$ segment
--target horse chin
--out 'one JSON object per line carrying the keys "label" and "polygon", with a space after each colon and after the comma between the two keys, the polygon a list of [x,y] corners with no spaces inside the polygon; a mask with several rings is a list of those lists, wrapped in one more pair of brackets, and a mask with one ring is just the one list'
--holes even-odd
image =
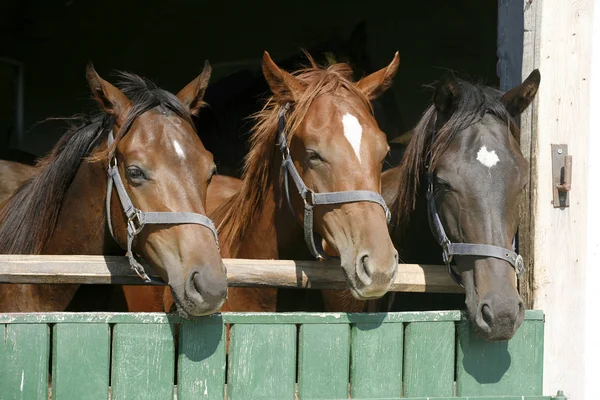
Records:
{"label": "horse chin", "polygon": [[175,312],[181,317],[185,319],[190,319],[210,315],[216,313],[222,307],[226,300],[226,297],[224,298],[216,304],[209,304],[205,302],[198,304],[191,301],[187,298],[186,294],[180,295],[178,290],[174,289],[171,285],[171,291],[173,296]]}
{"label": "horse chin", "polygon": [[[472,328],[479,337],[487,341],[493,342],[506,341],[512,338],[522,323],[524,318],[524,311],[519,297],[518,310],[510,314],[499,312],[497,307],[486,305],[486,300],[480,300],[478,296],[472,294],[472,291],[467,290],[466,304]],[[513,302],[509,298],[506,302]]]}

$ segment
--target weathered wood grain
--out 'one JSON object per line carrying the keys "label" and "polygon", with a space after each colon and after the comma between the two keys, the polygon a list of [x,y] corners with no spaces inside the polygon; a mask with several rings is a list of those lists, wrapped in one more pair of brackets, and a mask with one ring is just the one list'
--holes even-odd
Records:
{"label": "weathered wood grain", "polygon": [[369,323],[357,323],[352,325],[351,382],[351,390],[352,398],[369,399],[378,399],[386,397],[402,398],[403,334],[404,328],[402,323],[381,324],[376,322]]}
{"label": "weathered wood grain", "polygon": [[414,397],[425,396],[430,397],[453,396],[455,362],[455,324],[451,322],[413,322],[406,325],[405,333],[404,360],[404,394],[408,397]]}
{"label": "weathered wood grain", "polygon": [[45,324],[10,324],[2,327],[4,332],[0,340],[0,400],[44,400],[48,398],[49,339],[49,327]]}
{"label": "weathered wood grain", "polygon": [[255,324],[248,325],[234,325],[231,329],[229,352],[228,400],[265,399],[295,400],[296,346],[297,330],[295,325]]}
{"label": "weathered wood grain", "polygon": [[300,333],[298,369],[298,396],[299,400],[308,399],[342,399],[348,397],[349,370],[350,358],[350,326],[338,324],[311,324],[301,326]]}
{"label": "weathered wood grain", "polygon": [[[140,278],[133,272],[125,257],[102,256],[0,255],[0,283],[65,283],[88,284],[144,284]],[[312,261],[226,259],[223,263],[227,266],[229,286],[271,287],[331,289],[341,289],[347,287],[345,275],[339,264]],[[400,264],[398,274],[391,287],[390,291],[460,293],[463,289],[452,281],[447,272],[446,267],[428,265]],[[154,277],[158,276],[149,267],[149,274]]]}
{"label": "weathered wood grain", "polygon": [[544,338],[544,321],[529,321],[521,326],[512,339],[507,342],[488,342],[478,337],[471,327],[468,321],[462,321],[458,325],[457,390],[458,396],[527,395],[542,395],[542,378]]}
{"label": "weathered wood grain", "polygon": [[108,399],[110,354],[110,328],[108,324],[66,323],[55,325],[53,329],[52,386],[52,400],[99,400]]}
{"label": "weathered wood grain", "polygon": [[174,393],[174,373],[175,361],[174,336],[170,324],[119,324],[115,325],[113,332],[112,393],[111,399],[116,400],[172,400]]}
{"label": "weathered wood grain", "polygon": [[179,333],[178,383],[177,388],[178,393],[177,400],[203,399],[208,400],[224,400],[226,355],[225,348],[225,323],[206,323],[200,321],[195,323],[182,323]]}

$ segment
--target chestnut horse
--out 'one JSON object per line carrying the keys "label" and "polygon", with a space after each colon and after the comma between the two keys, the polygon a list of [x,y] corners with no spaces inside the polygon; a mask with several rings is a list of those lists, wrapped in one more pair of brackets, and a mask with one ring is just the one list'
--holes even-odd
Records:
{"label": "chestnut horse", "polygon": [[[175,96],[136,75],[123,73],[119,89],[101,78],[90,65],[87,69],[87,79],[93,94],[105,114],[86,119],[66,133],[48,156],[39,162],[33,175],[8,201],[0,212],[0,254],[64,254],[119,255],[128,250],[131,264],[143,278],[145,273],[135,256],[140,256],[169,284],[181,315],[203,315],[219,310],[227,295],[226,272],[219,254],[215,228],[204,214],[207,187],[215,170],[212,155],[205,149],[193,127],[191,116],[203,105],[202,98],[210,76],[210,66],[207,62],[203,72]],[[57,311],[67,309],[79,285],[7,285],[0,285],[0,312],[27,311]]]}
{"label": "chestnut horse", "polygon": [[[498,90],[458,80],[450,72],[438,83],[434,96],[434,101],[415,128],[401,165],[384,173],[382,192],[393,213],[392,238],[403,262],[438,264],[446,261],[455,279],[465,287],[467,310],[478,333],[488,340],[506,340],[512,337],[524,319],[524,306],[517,290],[517,281],[515,271],[520,272],[523,267],[522,260],[512,249],[519,221],[519,195],[528,183],[529,167],[519,148],[519,129],[516,121],[536,95],[541,75],[535,69],[523,83],[504,94]],[[439,246],[444,243],[445,251]]]}
{"label": "chestnut horse", "polygon": [[[340,257],[351,293],[358,299],[377,298],[385,294],[397,271],[397,253],[390,240],[387,228],[385,207],[372,200],[357,199],[339,204],[314,205],[310,200],[329,192],[355,193],[360,190],[379,197],[382,163],[388,151],[385,134],[380,130],[373,116],[369,101],[390,87],[400,60],[397,53],[389,66],[356,82],[352,81],[352,69],[346,64],[335,64],[325,68],[318,67],[307,53],[312,66],[292,74],[280,69],[265,51],[263,59],[263,72],[273,94],[257,117],[251,140],[251,149],[246,159],[241,188],[210,215],[218,225],[223,257],[263,259],[310,259],[321,243],[326,254]],[[276,289],[231,288],[224,311],[274,311],[276,304]],[[315,210],[311,228],[305,207]],[[312,244],[313,237],[307,229],[313,229],[318,242]],[[299,193],[306,194],[311,193],[305,201]],[[213,194],[220,197],[218,189]]]}

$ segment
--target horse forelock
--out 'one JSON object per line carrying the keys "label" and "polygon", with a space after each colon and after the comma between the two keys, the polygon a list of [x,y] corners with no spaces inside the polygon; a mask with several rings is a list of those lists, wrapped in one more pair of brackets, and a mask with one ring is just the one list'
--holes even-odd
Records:
{"label": "horse forelock", "polygon": [[[461,98],[450,118],[442,125],[436,125],[437,113],[434,105],[430,105],[414,129],[412,138],[409,143],[401,164],[399,173],[400,179],[396,198],[393,203],[391,209],[396,218],[394,227],[402,234],[408,227],[410,220],[410,216],[415,209],[423,178],[428,168],[433,171],[442,156],[454,138],[468,127],[480,122],[486,114],[491,114],[501,123],[507,126],[509,132],[518,133],[518,128],[507,109],[500,100],[502,93],[494,88],[457,79],[461,93]],[[426,165],[430,154],[430,166]]]}
{"label": "horse forelock", "polygon": [[[271,179],[271,170],[274,158],[277,154],[278,127],[279,115],[284,106],[273,97],[269,97],[262,110],[253,116],[255,122],[250,139],[250,150],[245,159],[241,190],[216,212],[224,211],[223,218],[218,227],[219,232],[231,246],[231,251],[235,254],[244,234],[260,215],[260,210],[272,184]],[[303,121],[311,105],[316,98],[323,95],[339,94],[356,98],[373,114],[373,109],[368,98],[356,85],[352,77],[353,72],[351,67],[344,63],[333,64],[325,67],[318,66],[308,54],[311,65],[292,73],[305,88],[302,94],[291,106],[285,117],[285,130],[289,144],[299,126]]]}

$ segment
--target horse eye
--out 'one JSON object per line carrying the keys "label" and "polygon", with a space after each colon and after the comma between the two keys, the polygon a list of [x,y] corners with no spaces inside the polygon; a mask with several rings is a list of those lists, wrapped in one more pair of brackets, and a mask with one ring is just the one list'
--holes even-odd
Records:
{"label": "horse eye", "polygon": [[134,180],[138,180],[145,179],[146,177],[144,173],[140,168],[135,166],[132,166],[127,168],[127,172],[130,179]]}
{"label": "horse eye", "polygon": [[437,185],[446,190],[448,190],[452,189],[452,186],[446,181],[442,180],[438,178],[437,179],[436,181]]}
{"label": "horse eye", "polygon": [[320,155],[320,154],[315,151],[309,150],[307,156],[308,160],[312,162],[319,161],[324,161],[324,160]]}
{"label": "horse eye", "polygon": [[211,174],[208,180],[209,185],[210,184],[214,176],[218,174],[217,167],[214,167],[211,172]]}

